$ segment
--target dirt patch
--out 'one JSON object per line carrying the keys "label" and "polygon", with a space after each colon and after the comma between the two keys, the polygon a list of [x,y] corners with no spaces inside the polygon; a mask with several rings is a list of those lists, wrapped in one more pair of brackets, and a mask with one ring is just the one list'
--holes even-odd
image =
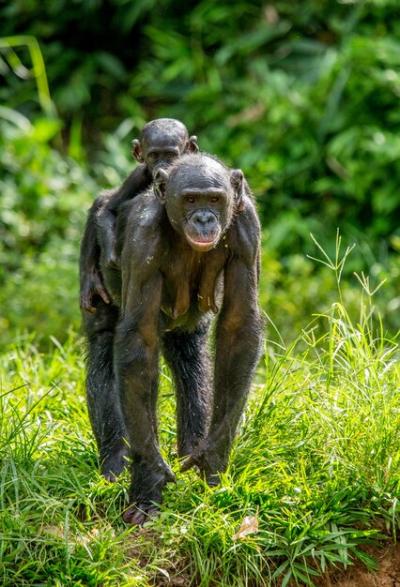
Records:
{"label": "dirt patch", "polygon": [[400,544],[395,545],[391,545],[382,550],[371,550],[369,553],[377,560],[379,567],[377,571],[373,572],[367,572],[363,566],[358,563],[344,571],[337,572],[323,578],[315,583],[320,587],[400,587]]}

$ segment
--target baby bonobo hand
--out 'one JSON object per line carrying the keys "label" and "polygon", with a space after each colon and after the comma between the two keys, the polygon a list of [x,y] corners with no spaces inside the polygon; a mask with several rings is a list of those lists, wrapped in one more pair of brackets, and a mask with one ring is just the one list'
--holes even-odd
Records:
{"label": "baby bonobo hand", "polygon": [[111,304],[111,298],[104,285],[100,271],[96,269],[93,269],[86,274],[80,296],[80,307],[85,311],[92,313],[96,313],[96,307],[93,303],[95,296],[99,296],[106,304]]}

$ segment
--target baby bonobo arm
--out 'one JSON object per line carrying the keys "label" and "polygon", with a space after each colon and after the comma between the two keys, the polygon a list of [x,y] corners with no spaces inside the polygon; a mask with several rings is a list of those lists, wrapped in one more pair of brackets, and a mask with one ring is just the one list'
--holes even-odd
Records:
{"label": "baby bonobo arm", "polygon": [[115,227],[117,211],[120,205],[148,187],[151,177],[145,165],[140,165],[130,174],[121,187],[112,192],[100,195],[95,201],[89,211],[80,250],[80,306],[84,310],[93,314],[96,310],[96,297],[101,299],[106,304],[111,303],[111,297],[104,284],[104,280],[100,268],[100,255],[106,260],[113,260],[115,243]]}
{"label": "baby bonobo arm", "polygon": [[104,261],[105,267],[115,267],[119,265],[119,261],[117,251],[117,218],[120,208],[124,203],[133,198],[139,193],[147,189],[151,182],[151,176],[146,165],[140,165],[131,173],[119,189],[106,195],[98,209],[96,216],[97,236]]}
{"label": "baby bonobo arm", "polygon": [[96,311],[95,300],[96,296],[102,299],[104,303],[108,304],[111,302],[111,298],[104,285],[102,276],[99,268],[100,256],[100,248],[97,239],[96,223],[95,218],[103,197],[101,196],[95,200],[89,211],[80,250],[80,307],[85,311],[92,313]]}

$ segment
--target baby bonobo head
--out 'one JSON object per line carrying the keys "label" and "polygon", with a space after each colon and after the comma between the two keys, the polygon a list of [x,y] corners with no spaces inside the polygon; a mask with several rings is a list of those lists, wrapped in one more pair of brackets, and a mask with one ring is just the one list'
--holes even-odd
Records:
{"label": "baby bonobo head", "polygon": [[175,159],[186,153],[194,153],[198,151],[197,136],[190,136],[185,125],[178,120],[167,118],[160,118],[149,122],[144,127],[140,135],[139,139],[135,139],[132,143],[132,154],[138,162],[146,164],[153,177],[159,169],[165,169],[172,164]]}
{"label": "baby bonobo head", "polygon": [[154,182],[155,193],[161,201],[165,203],[167,215],[171,224],[175,230],[185,238],[191,248],[199,252],[206,252],[216,247],[222,236],[229,226],[235,211],[240,211],[243,205],[244,185],[243,173],[239,170],[230,170],[215,158],[204,154],[195,154],[182,156],[168,170],[159,169],[155,175]]}

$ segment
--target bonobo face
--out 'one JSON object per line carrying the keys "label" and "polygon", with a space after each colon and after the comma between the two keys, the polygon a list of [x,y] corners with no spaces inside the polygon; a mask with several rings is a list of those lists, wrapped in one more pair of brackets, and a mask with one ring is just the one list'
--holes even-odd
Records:
{"label": "bonobo face", "polygon": [[166,169],[179,157],[185,153],[193,152],[198,152],[197,137],[193,136],[189,137],[187,129],[180,121],[172,119],[157,119],[145,125],[140,138],[133,141],[133,155],[138,161],[146,164],[153,177],[153,179],[159,169]]}
{"label": "bonobo face", "polygon": [[177,158],[183,154],[187,142],[181,137],[155,136],[157,137],[149,137],[149,140],[143,140],[142,145],[142,155],[144,160],[153,176],[160,169],[167,169],[174,161]]}
{"label": "bonobo face", "polygon": [[[155,191],[165,203],[168,217],[174,229],[182,235],[193,249],[200,252],[205,252],[215,247],[232,220],[237,188],[235,181],[238,173],[243,181],[243,176],[240,171],[230,171],[213,158],[203,155],[194,155],[183,157],[175,163],[169,175],[164,171],[160,171],[155,178]],[[241,180],[239,189],[243,189]]]}

